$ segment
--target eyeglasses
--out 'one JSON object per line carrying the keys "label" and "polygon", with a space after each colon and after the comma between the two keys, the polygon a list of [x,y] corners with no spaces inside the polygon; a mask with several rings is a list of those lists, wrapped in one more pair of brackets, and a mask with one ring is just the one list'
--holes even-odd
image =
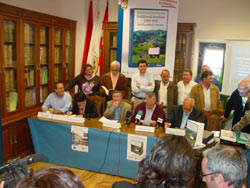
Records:
{"label": "eyeglasses", "polygon": [[205,174],[202,172],[200,172],[200,177],[203,178],[203,177],[215,174],[216,174],[218,173],[213,173]]}

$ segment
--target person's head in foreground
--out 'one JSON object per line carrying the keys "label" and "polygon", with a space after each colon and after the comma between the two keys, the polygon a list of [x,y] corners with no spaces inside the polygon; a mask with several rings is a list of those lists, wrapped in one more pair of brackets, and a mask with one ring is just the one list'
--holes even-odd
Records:
{"label": "person's head in foreground", "polygon": [[27,177],[21,180],[16,186],[16,188],[84,188],[84,187],[78,175],[77,175],[72,171],[68,169],[60,167],[52,166],[48,167],[46,167],[41,169],[34,174],[30,177]]}
{"label": "person's head in foreground", "polygon": [[163,184],[165,188],[181,188],[188,187],[190,188],[194,186],[194,182],[196,169],[197,160],[194,151],[191,146],[188,142],[185,137],[181,136],[171,135],[167,135],[158,140],[154,146],[149,154],[139,163],[138,178],[138,183],[140,187],[146,187],[145,184],[149,182],[154,185],[158,185]]}
{"label": "person's head in foreground", "polygon": [[201,174],[202,180],[207,183],[208,188],[240,188],[245,187],[248,166],[246,157],[244,153],[240,150],[229,146],[219,145],[207,150],[203,152],[203,156]]}

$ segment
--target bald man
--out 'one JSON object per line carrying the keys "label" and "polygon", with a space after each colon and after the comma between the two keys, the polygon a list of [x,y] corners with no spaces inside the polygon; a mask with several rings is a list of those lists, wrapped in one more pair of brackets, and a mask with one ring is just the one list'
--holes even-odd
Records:
{"label": "bald man", "polygon": [[250,81],[246,79],[243,80],[242,79],[238,85],[238,88],[233,92],[229,99],[225,109],[224,116],[221,117],[222,120],[226,120],[229,116],[232,110],[234,109],[234,116],[232,124],[233,127],[237,122],[239,122],[241,118],[242,117],[245,115],[246,110],[249,110],[249,105],[250,97],[248,97],[249,91],[250,91],[249,88]]}
{"label": "bald man", "polygon": [[194,100],[191,98],[188,98],[184,99],[183,105],[180,105],[173,107],[172,112],[167,118],[167,122],[165,123],[165,127],[168,128],[168,127],[175,128],[179,128],[184,129],[187,123],[187,120],[191,120],[195,121],[202,122],[202,112],[194,107]]}

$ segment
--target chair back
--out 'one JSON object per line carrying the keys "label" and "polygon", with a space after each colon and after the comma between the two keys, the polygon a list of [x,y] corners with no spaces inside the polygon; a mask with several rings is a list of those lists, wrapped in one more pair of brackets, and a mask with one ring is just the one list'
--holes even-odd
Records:
{"label": "chair back", "polygon": [[95,95],[96,96],[88,96],[88,99],[92,100],[95,104],[98,112],[98,117],[102,117],[104,110],[105,102],[105,98]]}
{"label": "chair back", "polygon": [[134,106],[134,102],[126,99],[122,99],[123,101],[131,105],[131,109],[133,113]]}

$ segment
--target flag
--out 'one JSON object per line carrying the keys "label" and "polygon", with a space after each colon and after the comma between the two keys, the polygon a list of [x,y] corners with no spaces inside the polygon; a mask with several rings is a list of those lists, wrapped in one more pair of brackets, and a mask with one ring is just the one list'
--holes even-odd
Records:
{"label": "flag", "polygon": [[83,67],[87,62],[88,55],[89,51],[90,43],[92,34],[93,26],[93,15],[92,0],[90,2],[89,10],[88,21],[86,34],[85,38],[85,42],[83,55],[82,64],[81,72],[83,71]]}

